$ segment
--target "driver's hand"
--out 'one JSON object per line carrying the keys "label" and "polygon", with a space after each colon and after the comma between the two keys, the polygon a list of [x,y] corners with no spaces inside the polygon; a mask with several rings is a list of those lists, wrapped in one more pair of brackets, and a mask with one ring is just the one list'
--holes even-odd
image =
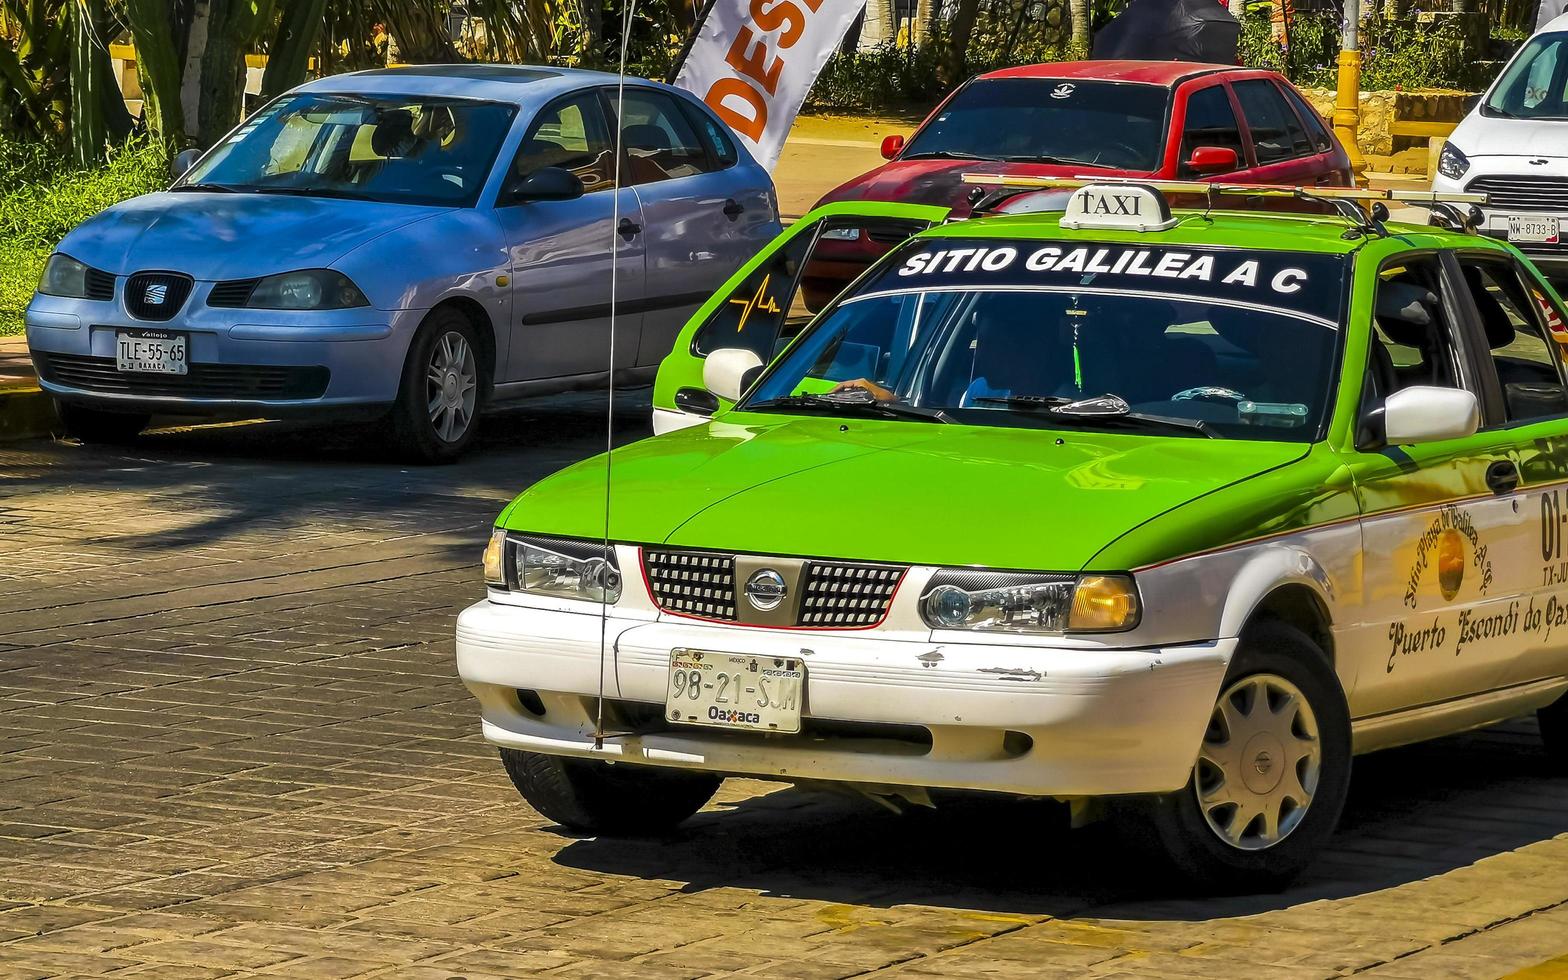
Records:
{"label": "driver's hand", "polygon": [[861,378],[837,383],[828,393],[834,393],[858,389],[869,392],[878,402],[891,402],[897,400],[897,396],[892,392],[865,378]]}

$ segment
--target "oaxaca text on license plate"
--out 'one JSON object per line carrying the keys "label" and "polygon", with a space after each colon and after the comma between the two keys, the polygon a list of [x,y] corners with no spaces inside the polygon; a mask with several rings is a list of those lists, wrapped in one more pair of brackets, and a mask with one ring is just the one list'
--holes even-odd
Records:
{"label": "oaxaca text on license plate", "polygon": [[672,722],[732,729],[798,733],[801,727],[801,706],[806,666],[800,658],[741,655],[676,648],[671,654],[665,715]]}
{"label": "oaxaca text on license plate", "polygon": [[186,335],[164,331],[140,331],[122,330],[116,332],[116,359],[118,371],[186,375],[188,370]]}
{"label": "oaxaca text on license plate", "polygon": [[1555,244],[1559,242],[1560,231],[1559,218],[1551,215],[1509,215],[1508,237],[1510,241],[1519,242]]}

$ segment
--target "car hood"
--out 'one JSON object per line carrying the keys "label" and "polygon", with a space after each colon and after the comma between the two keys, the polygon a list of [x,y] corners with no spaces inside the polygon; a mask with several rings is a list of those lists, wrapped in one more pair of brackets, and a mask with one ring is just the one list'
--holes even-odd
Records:
{"label": "car hood", "polygon": [[1568,121],[1513,119],[1484,116],[1477,109],[1464,119],[1449,138],[1450,142],[1473,160],[1482,156],[1568,158]]}
{"label": "car hood", "polygon": [[[750,426],[716,421],[615,450],[610,505],[612,539],[747,552],[939,564],[977,564],[1002,568],[1077,570],[1121,534],[1187,501],[1303,457],[1306,445],[1248,441],[817,418],[794,418]],[[606,461],[603,456],[574,465],[522,494],[502,515],[501,524],[514,530],[591,538],[603,535]]]}
{"label": "car hood", "polygon": [[327,267],[355,247],[447,209],[388,203],[244,193],[163,192],[146,195],[120,203],[78,226],[61,242],[59,249],[92,266],[121,276],[143,270],[179,271],[200,280],[246,278],[306,268]]}
{"label": "car hood", "polygon": [[976,160],[939,160],[927,159],[889,162],[840,186],[827,194],[817,205],[839,201],[868,200],[937,205],[954,208],[954,215],[963,216],[970,212],[972,186],[964,184],[961,178],[964,173],[991,173],[1057,177],[1096,176],[1147,176],[1143,173],[1092,167],[1080,164],[1054,165]]}

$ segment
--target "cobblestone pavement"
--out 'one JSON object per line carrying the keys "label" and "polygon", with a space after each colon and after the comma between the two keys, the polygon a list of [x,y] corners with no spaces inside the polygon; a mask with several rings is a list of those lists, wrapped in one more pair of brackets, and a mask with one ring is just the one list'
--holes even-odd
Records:
{"label": "cobblestone pavement", "polygon": [[[490,420],[483,444],[460,466],[417,470],[383,462],[372,432],[263,425],[153,434],[124,451],[30,442],[0,452],[0,976],[216,977],[220,976],[581,977],[1099,976],[1312,977],[1357,973],[1417,980],[1563,972],[1568,955],[1568,779],[1548,777],[1531,722],[1362,759],[1344,827],[1312,874],[1286,895],[1220,900],[1187,899],[1140,868],[1106,828],[1066,829],[1061,812],[1046,805],[983,801],[900,817],[862,801],[737,780],[672,840],[575,839],[528,809],[512,791],[453,672],[451,632],[456,611],[479,594],[477,558],[488,524],[509,494],[594,446],[604,422],[583,396]],[[640,435],[645,408],[628,395],[622,436]]]}

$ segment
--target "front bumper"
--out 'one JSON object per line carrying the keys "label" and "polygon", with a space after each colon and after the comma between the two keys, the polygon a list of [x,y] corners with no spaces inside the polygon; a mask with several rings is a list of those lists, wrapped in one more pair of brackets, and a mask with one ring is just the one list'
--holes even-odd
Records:
{"label": "front bumper", "polygon": [[[480,703],[483,735],[496,745],[541,753],[772,778],[991,791],[1043,796],[1074,797],[1163,792],[1179,789],[1187,780],[1237,640],[1139,650],[1088,650],[1063,647],[942,643],[863,632],[770,630],[670,619],[606,619],[602,654],[599,616],[484,600],[463,611],[457,626],[458,673]],[[669,656],[674,647],[801,657],[807,662],[802,734],[757,734],[668,725],[662,720]],[[596,749],[593,737],[601,672],[610,722],[619,730]],[[519,697],[518,691],[536,692],[539,701]]]}
{"label": "front bumper", "polygon": [[[425,310],[381,311],[368,308],[314,313],[205,307],[194,296],[183,312],[168,322],[146,322],[129,317],[118,302],[69,299],[37,295],[25,315],[27,338],[43,388],[61,400],[106,407],[186,415],[218,415],[253,412],[283,415],[327,409],[351,409],[390,404],[396,396],[408,345]],[[176,332],[187,335],[190,373],[184,376],[122,375],[115,368],[116,331],[126,329]]]}

